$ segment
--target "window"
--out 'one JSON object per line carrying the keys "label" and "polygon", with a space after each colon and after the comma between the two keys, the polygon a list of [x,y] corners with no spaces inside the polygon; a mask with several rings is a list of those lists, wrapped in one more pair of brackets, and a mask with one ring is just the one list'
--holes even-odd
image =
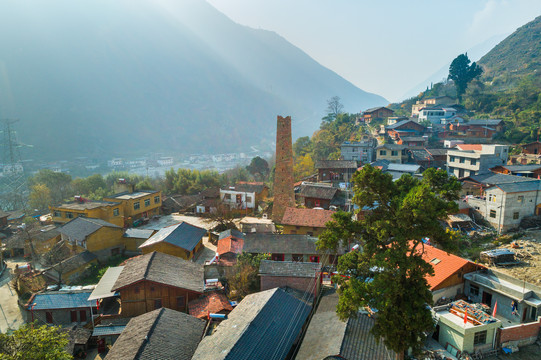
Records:
{"label": "window", "polygon": [[301,254],[293,254],[292,257],[292,261],[295,262],[303,262],[304,258],[305,257]]}
{"label": "window", "polygon": [[61,212],[59,211],[54,211],[53,216],[54,217],[61,217]]}
{"label": "window", "polygon": [[319,256],[310,256],[310,262],[319,263]]}
{"label": "window", "polygon": [[394,150],[392,152],[391,150],[391,155],[394,156],[398,156],[398,151]]}
{"label": "window", "polygon": [[485,331],[476,332],[474,336],[474,345],[482,345],[486,343],[487,333],[486,329]]}
{"label": "window", "polygon": [[246,202],[249,203],[252,201],[252,197],[247,195],[246,198]]}
{"label": "window", "polygon": [[74,216],[73,217],[73,213],[70,212],[66,212],[66,218],[72,219]]}
{"label": "window", "polygon": [[144,202],[145,207],[151,206],[150,205],[150,199],[145,199]]}
{"label": "window", "polygon": [[519,202],[523,202],[524,200],[524,196],[518,196],[517,201]]}
{"label": "window", "polygon": [[155,291],[155,287],[153,286],[151,286],[150,289],[151,292],[154,292]]}
{"label": "window", "polygon": [[459,163],[465,163],[465,158],[464,157],[460,157],[459,159]]}
{"label": "window", "polygon": [[271,260],[274,261],[284,261],[284,254],[272,254],[271,256]]}
{"label": "window", "polygon": [[180,296],[176,298],[177,309],[178,308],[184,308],[185,306],[185,298],[184,296]]}
{"label": "window", "polygon": [[490,210],[490,215],[488,215],[492,218],[496,218],[496,210]]}
{"label": "window", "polygon": [[47,311],[45,314],[46,314],[46,322],[49,323],[53,323],[53,319],[52,312]]}
{"label": "window", "polygon": [[231,194],[227,193],[224,195],[224,199],[227,200],[231,200]]}
{"label": "window", "polygon": [[471,159],[470,161],[471,165],[476,165],[476,159]]}
{"label": "window", "polygon": [[119,208],[115,208],[114,210],[113,208],[113,216],[119,216]]}
{"label": "window", "polygon": [[470,296],[478,296],[479,294],[479,287],[474,285],[470,285]]}
{"label": "window", "polygon": [[85,322],[87,321],[87,317],[86,310],[80,310],[79,313],[80,318],[80,322]]}
{"label": "window", "polygon": [[455,162],[455,157],[454,156],[450,156],[450,162]]}
{"label": "window", "polygon": [[154,308],[157,309],[162,308],[162,299],[155,299],[154,302]]}
{"label": "window", "polygon": [[139,294],[140,290],[140,288],[139,287],[135,287],[134,289],[134,293],[137,294]]}
{"label": "window", "polygon": [[133,206],[134,210],[136,210],[140,209],[140,202],[134,202]]}
{"label": "window", "polygon": [[308,237],[309,236],[313,236],[313,232],[307,232]]}
{"label": "window", "polygon": [[73,322],[77,322],[77,311],[70,311],[70,316],[72,324]]}
{"label": "window", "polygon": [[515,220],[519,219],[519,212],[513,212],[513,219]]}
{"label": "window", "polygon": [[160,196],[155,196],[154,199],[154,203],[156,204],[160,203]]}
{"label": "window", "polygon": [[380,150],[380,156],[386,156],[386,150]]}

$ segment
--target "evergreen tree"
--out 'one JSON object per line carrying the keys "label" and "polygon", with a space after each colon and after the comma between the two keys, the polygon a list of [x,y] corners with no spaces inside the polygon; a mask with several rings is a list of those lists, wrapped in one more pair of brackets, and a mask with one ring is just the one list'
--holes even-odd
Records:
{"label": "evergreen tree", "polygon": [[461,54],[454,59],[450,66],[449,71],[448,79],[452,80],[455,84],[457,91],[457,95],[460,100],[465,91],[468,85],[471,81],[482,74],[483,70],[474,62],[470,64],[471,61],[466,54]]}

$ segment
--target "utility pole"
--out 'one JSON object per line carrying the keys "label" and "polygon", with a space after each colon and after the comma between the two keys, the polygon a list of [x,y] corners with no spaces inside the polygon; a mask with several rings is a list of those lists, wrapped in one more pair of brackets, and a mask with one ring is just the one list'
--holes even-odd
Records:
{"label": "utility pole", "polygon": [[13,128],[13,124],[17,123],[19,120],[6,119],[0,120],[3,126],[2,135],[1,154],[2,168],[0,172],[0,207],[5,210],[20,210],[26,208],[26,203],[25,198],[27,194],[28,190],[26,182],[26,177],[19,150],[23,145],[18,142],[16,132]]}

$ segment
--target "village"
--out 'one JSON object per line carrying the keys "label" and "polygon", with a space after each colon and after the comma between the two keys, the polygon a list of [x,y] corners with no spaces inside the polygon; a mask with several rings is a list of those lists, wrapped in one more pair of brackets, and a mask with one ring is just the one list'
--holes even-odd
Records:
{"label": "village", "polygon": [[441,224],[441,231],[451,230],[461,235],[461,254],[451,254],[423,240],[422,258],[435,270],[427,279],[432,294],[434,327],[427,340],[423,359],[479,359],[506,353],[527,358],[530,351],[538,354],[541,316],[541,142],[518,145],[513,153],[509,145],[499,144],[495,139],[506,127],[499,119],[469,119],[467,111],[447,95],[420,101],[412,106],[411,117],[398,117],[387,107],[368,109],[358,115],[355,126],[365,130],[361,140],[341,143],[340,159],[316,161],[316,173],[304,178],[293,177],[292,118],[278,116],[273,189],[263,182],[245,181],[203,190],[197,195],[165,195],[159,190],[141,190],[125,179],[116,179],[113,195],[94,201],[78,195],[70,201],[49,206],[50,213],[38,217],[36,223],[30,225],[22,212],[0,213],[2,269],[0,330],[5,334],[27,323],[61,326],[69,335],[69,352],[76,358],[116,360],[149,358],[202,359],[394,359],[400,357],[367,331],[373,327],[377,309],[359,309],[359,316],[341,322],[336,313],[339,298],[335,281],[337,260],[348,252],[362,251],[363,243],[354,241],[333,251],[319,249],[316,242],[337,211],[346,212],[355,219],[372,210],[356,206],[352,178],[367,163],[398,180],[404,173],[420,179],[427,168],[443,169],[462,183],[458,211]]}

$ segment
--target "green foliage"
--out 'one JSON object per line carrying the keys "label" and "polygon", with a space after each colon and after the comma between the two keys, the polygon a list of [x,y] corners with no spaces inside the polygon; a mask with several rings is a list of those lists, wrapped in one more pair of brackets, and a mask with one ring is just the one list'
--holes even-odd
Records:
{"label": "green foliage", "polygon": [[36,209],[40,211],[44,211],[48,209],[48,207],[52,202],[51,192],[49,188],[44,184],[36,184],[31,187],[29,197],[29,204],[32,209]]}
{"label": "green foliage", "polygon": [[105,273],[109,267],[113,267],[118,266],[127,259],[130,258],[125,256],[120,255],[116,255],[107,259],[107,261],[103,263],[92,263],[86,276],[78,279],[70,285],[93,285],[98,283]]}
{"label": "green foliage", "polygon": [[331,122],[336,119],[338,115],[343,113],[343,109],[344,107],[341,101],[340,97],[336,96],[333,97],[327,100],[327,108],[326,110],[327,114],[322,120],[325,122]]}
{"label": "green foliage", "polygon": [[460,100],[465,91],[468,85],[471,81],[482,74],[483,70],[474,62],[470,64],[470,60],[466,54],[461,54],[455,58],[450,65],[448,79],[452,80],[455,84],[457,91],[457,95]]}
{"label": "green foliage", "polygon": [[67,333],[61,333],[59,327],[52,327],[45,325],[40,326],[28,324],[22,326],[19,330],[14,331],[11,335],[5,334],[0,334],[0,360],[28,360],[32,359],[55,360],[66,360],[74,358],[64,350],[68,343]]}
{"label": "green foliage", "polygon": [[396,181],[379,169],[367,165],[354,176],[354,203],[365,210],[361,220],[352,220],[348,214],[339,212],[333,215],[333,220],[319,238],[318,249],[335,249],[340,245],[348,246],[355,238],[361,242],[363,251],[351,251],[340,258],[338,268],[340,274],[348,274],[349,278],[338,277],[340,299],[337,311],[341,319],[356,316],[360,307],[367,306],[378,310],[378,316],[372,333],[378,338],[382,337],[386,346],[400,354],[411,348],[417,354],[422,348],[426,332],[432,330],[434,325],[430,311],[427,306],[432,304],[432,295],[425,277],[434,273],[432,266],[424,261],[419,251],[423,247],[422,238],[427,237],[446,250],[457,248],[455,233],[443,231],[439,221],[458,209],[454,200],[458,199],[461,184],[453,178],[449,178],[444,170],[428,169],[421,180],[405,175]]}
{"label": "green foliage", "polygon": [[260,290],[260,282],[258,274],[261,261],[270,258],[270,254],[259,254],[255,255],[243,252],[237,256],[237,262],[235,265],[233,274],[228,277],[227,280],[230,290],[230,296],[236,299],[241,299],[250,294]]}
{"label": "green foliage", "polygon": [[264,179],[268,177],[270,171],[268,162],[264,159],[258,156],[253,158],[252,158],[251,162],[246,168],[246,169],[251,174],[260,179]]}
{"label": "green foliage", "polygon": [[169,193],[184,195],[193,195],[198,193],[205,189],[215,187],[219,187],[221,183],[220,180],[220,176],[216,171],[204,170],[203,171],[186,169],[178,169],[176,172],[172,169],[165,172],[165,186]]}
{"label": "green foliage", "polygon": [[50,194],[51,198],[53,204],[61,203],[65,199],[73,195],[73,192],[71,184],[72,179],[70,175],[59,172],[55,172],[51,170],[47,169],[40,169],[35,175],[28,178],[28,183],[30,187],[40,184],[44,185],[50,190]]}

